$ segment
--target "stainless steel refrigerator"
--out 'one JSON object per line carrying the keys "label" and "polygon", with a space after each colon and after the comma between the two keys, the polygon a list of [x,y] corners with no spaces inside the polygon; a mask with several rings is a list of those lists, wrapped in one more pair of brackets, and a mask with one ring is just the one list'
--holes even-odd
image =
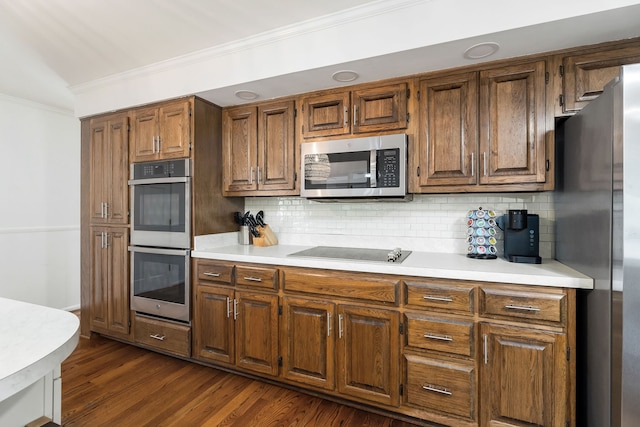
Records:
{"label": "stainless steel refrigerator", "polygon": [[581,291],[578,296],[577,373],[578,426],[599,427],[640,426],[640,63],[622,67],[620,75],[607,85],[603,93],[580,112],[557,126],[556,147],[557,179],[554,200],[556,212],[556,259],[593,278],[595,283],[593,290]]}

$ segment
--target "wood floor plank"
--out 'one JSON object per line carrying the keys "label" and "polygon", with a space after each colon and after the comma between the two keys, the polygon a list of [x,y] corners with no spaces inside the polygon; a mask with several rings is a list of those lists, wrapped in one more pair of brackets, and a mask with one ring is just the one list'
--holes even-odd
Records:
{"label": "wood floor plank", "polygon": [[289,389],[118,342],[97,335],[89,339],[81,339],[77,349],[62,364],[62,424],[66,427],[146,427],[199,427],[218,426],[241,427],[279,426],[332,427],[336,426],[403,427],[415,427],[410,424],[329,401]]}

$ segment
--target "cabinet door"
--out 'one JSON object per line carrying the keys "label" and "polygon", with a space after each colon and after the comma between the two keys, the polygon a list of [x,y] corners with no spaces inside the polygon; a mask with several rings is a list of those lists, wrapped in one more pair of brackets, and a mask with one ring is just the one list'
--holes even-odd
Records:
{"label": "cabinet door", "polygon": [[195,358],[207,361],[217,361],[234,364],[234,328],[233,305],[234,290],[230,288],[206,286],[199,285],[196,289],[196,297],[194,315],[194,348],[193,353]]}
{"label": "cabinet door", "polygon": [[184,158],[189,157],[190,151],[190,102],[185,100],[160,107],[159,112],[159,155],[161,159]]}
{"label": "cabinet door", "polygon": [[258,157],[257,182],[259,190],[289,190],[294,188],[295,161],[294,150],[294,101],[285,101],[258,106]]}
{"label": "cabinet door", "polygon": [[302,99],[303,127],[302,131],[304,138],[350,134],[350,92],[340,92],[326,95],[318,95],[306,97]]}
{"label": "cabinet door", "polygon": [[129,192],[127,184],[128,174],[128,116],[121,114],[96,120],[92,120],[90,124],[91,139],[90,144],[90,192],[91,222],[95,224],[100,223],[126,224],[128,220],[128,206]]}
{"label": "cabinet door", "polygon": [[419,186],[444,185],[462,185],[477,184],[477,131],[478,127],[477,110],[478,99],[477,92],[477,72],[424,80],[420,82],[420,132],[418,144],[420,173]]}
{"label": "cabinet door", "polygon": [[238,107],[240,108],[224,109],[223,114],[223,140],[224,190],[228,192],[239,191],[249,191],[258,189],[255,177],[255,168],[257,164],[257,141],[256,137],[257,125],[257,111],[255,107]]}
{"label": "cabinet door", "polygon": [[336,332],[333,325],[335,321],[335,304],[321,301],[284,297],[283,302],[282,348],[283,368],[283,376],[288,379],[302,383],[327,389],[333,390],[335,383],[335,336]]}
{"label": "cabinet door", "polygon": [[91,272],[91,312],[90,325],[92,330],[118,337],[128,339],[130,330],[129,277],[128,258],[128,230],[124,228],[92,227],[91,232],[92,237]]}
{"label": "cabinet door", "polygon": [[237,291],[235,304],[236,326],[236,365],[243,368],[270,375],[277,375],[278,371],[278,295],[256,294],[251,292]]}
{"label": "cabinet door", "polygon": [[480,395],[481,425],[488,426],[531,426],[560,427],[566,425],[568,391],[567,387],[568,363],[566,359],[566,335],[549,332],[486,324],[481,324],[481,333],[484,346],[481,367],[481,391]]}
{"label": "cabinet door", "polygon": [[545,182],[545,69],[545,60],[528,63],[480,71],[480,184],[511,184]]}
{"label": "cabinet door", "polygon": [[344,306],[340,305],[338,309],[338,391],[347,395],[391,406],[399,406],[399,314],[393,311],[360,307]]}
{"label": "cabinet door", "polygon": [[106,239],[106,244],[110,258],[109,263],[109,323],[108,327],[111,332],[128,336],[130,332],[130,278],[129,274],[128,229],[123,228],[109,230]]}
{"label": "cabinet door", "polygon": [[155,160],[158,158],[158,143],[157,139],[159,135],[159,110],[155,107],[150,108],[135,109],[132,113],[131,154],[130,155],[132,162],[139,162]]}
{"label": "cabinet door", "polygon": [[563,97],[562,104],[564,112],[574,112],[581,109],[603,92],[605,85],[620,74],[620,65],[640,62],[640,46],[635,46],[563,57]]}
{"label": "cabinet door", "polygon": [[403,129],[407,127],[407,83],[400,83],[395,85],[391,85],[374,88],[353,91],[353,109],[352,113],[353,117],[353,133],[357,133]]}

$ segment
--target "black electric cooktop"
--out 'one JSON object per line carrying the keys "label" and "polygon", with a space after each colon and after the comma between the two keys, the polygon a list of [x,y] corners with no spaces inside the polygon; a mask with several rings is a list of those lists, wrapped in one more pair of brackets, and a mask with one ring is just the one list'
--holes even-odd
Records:
{"label": "black electric cooktop", "polygon": [[288,256],[295,257],[308,257],[369,262],[389,262],[402,263],[411,253],[411,251],[403,251],[399,248],[393,249],[376,249],[319,246],[289,254]]}

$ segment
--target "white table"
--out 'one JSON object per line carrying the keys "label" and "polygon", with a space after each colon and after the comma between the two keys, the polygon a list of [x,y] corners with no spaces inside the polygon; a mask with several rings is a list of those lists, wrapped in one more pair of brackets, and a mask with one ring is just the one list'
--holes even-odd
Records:
{"label": "white table", "polygon": [[46,416],[59,424],[61,423],[61,363],[70,355],[77,345],[79,337],[79,320],[77,316],[65,311],[8,299],[0,298],[0,425],[9,427],[14,426],[22,426],[42,416]]}

